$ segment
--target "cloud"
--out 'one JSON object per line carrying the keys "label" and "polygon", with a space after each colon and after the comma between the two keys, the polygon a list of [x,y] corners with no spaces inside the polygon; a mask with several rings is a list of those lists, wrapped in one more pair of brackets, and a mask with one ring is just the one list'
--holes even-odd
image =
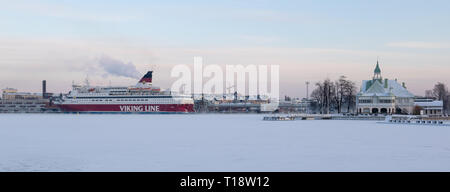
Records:
{"label": "cloud", "polygon": [[448,43],[429,42],[412,41],[408,41],[406,42],[395,42],[387,43],[386,45],[390,47],[407,48],[430,49],[439,49],[450,48],[450,44]]}
{"label": "cloud", "polygon": [[129,63],[125,63],[119,60],[114,59],[107,56],[102,56],[99,60],[98,64],[100,68],[104,70],[107,73],[104,75],[109,75],[127,77],[131,78],[138,79],[142,76],[141,75],[134,64],[130,62]]}

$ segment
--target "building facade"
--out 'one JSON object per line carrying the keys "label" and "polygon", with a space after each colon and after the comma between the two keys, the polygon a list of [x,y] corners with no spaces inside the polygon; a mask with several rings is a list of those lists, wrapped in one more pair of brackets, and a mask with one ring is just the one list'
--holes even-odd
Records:
{"label": "building facade", "polygon": [[412,114],[414,106],[414,95],[409,92],[406,87],[405,83],[400,84],[395,80],[383,79],[381,75],[381,71],[378,60],[374,71],[374,75],[372,80],[364,80],[362,83],[360,92],[356,95],[356,104],[357,110],[359,114]]}
{"label": "building facade", "polygon": [[46,111],[46,107],[49,103],[49,99],[44,99],[41,94],[19,92],[15,89],[10,88],[2,89],[2,98],[0,101],[0,113],[37,113]]}
{"label": "building facade", "polygon": [[419,107],[420,113],[422,115],[435,116],[439,116],[443,115],[443,101],[438,101],[434,99],[436,98],[431,98],[421,97],[423,98],[418,97],[420,98],[415,98],[415,107]]}

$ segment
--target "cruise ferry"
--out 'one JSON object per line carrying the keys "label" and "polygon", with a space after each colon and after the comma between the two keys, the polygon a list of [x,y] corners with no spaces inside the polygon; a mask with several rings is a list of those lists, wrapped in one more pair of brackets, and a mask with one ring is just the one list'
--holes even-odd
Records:
{"label": "cruise ferry", "polygon": [[135,86],[125,87],[91,87],[88,83],[84,86],[72,85],[72,91],[53,102],[64,112],[105,113],[189,113],[194,112],[194,102],[191,95],[185,95],[173,94],[169,91],[161,91],[160,88],[152,85],[152,71],[148,71]]}

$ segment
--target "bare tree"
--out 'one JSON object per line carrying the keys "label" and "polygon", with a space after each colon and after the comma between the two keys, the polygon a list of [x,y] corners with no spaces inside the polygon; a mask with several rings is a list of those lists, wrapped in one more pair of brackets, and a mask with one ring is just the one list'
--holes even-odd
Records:
{"label": "bare tree", "polygon": [[316,101],[317,105],[317,108],[320,113],[322,112],[323,104],[323,99],[322,90],[321,86],[323,86],[319,83],[316,83],[317,88],[313,90],[311,94],[311,98]]}
{"label": "bare tree", "polygon": [[346,76],[341,76],[337,82],[336,80],[336,88],[337,92],[336,97],[336,102],[338,113],[342,113],[342,109],[344,105],[347,105],[347,112],[350,112],[350,109],[354,107],[353,106],[355,103],[356,91],[357,89],[354,82],[347,80]]}
{"label": "bare tree", "polygon": [[425,97],[429,98],[434,97],[433,92],[432,90],[426,90],[425,93]]}
{"label": "bare tree", "polygon": [[443,101],[443,107],[445,112],[448,112],[449,104],[449,93],[446,85],[440,82],[438,82],[434,87],[432,91],[433,96],[438,100]]}
{"label": "bare tree", "polygon": [[314,98],[318,102],[320,110],[322,114],[329,114],[331,109],[335,107],[336,91],[336,87],[334,83],[333,83],[328,79],[327,79],[322,82],[320,82],[316,83],[316,89],[312,91],[311,97]]}
{"label": "bare tree", "polygon": [[450,94],[448,94],[447,97],[446,101],[447,100],[446,108],[446,112],[444,113],[448,114],[449,113],[450,105],[450,101],[449,103],[450,99]]}
{"label": "bare tree", "polygon": [[336,100],[335,100],[337,107],[338,113],[341,113],[345,95],[345,87],[347,83],[346,77],[345,76],[341,76],[335,83],[336,91]]}
{"label": "bare tree", "polygon": [[342,113],[343,106],[347,105],[347,112],[349,112],[351,107],[352,109],[355,102],[356,87],[354,82],[347,80],[345,76],[342,76],[334,83],[327,79],[322,82],[316,83],[316,87],[311,94],[311,97],[315,99],[318,103],[318,107],[322,114],[327,114],[336,109],[338,113]]}
{"label": "bare tree", "polygon": [[354,109],[354,107],[356,104],[356,96],[357,88],[354,82],[350,81],[346,81],[345,91],[345,95],[346,99],[345,98],[347,105],[347,112],[350,112],[350,109]]}
{"label": "bare tree", "polygon": [[334,100],[335,87],[333,83],[328,79],[327,79],[323,82],[324,92],[324,105],[325,103],[324,110],[323,114],[329,114],[330,112],[330,110],[333,105],[332,101]]}

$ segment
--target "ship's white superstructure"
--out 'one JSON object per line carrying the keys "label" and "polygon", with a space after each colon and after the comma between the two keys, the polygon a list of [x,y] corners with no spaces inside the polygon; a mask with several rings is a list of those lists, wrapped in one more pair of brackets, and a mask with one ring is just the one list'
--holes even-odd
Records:
{"label": "ship's white superstructure", "polygon": [[61,100],[55,102],[63,111],[70,112],[140,112],[145,113],[150,112],[173,113],[184,113],[193,112],[193,108],[194,102],[190,95],[181,95],[173,94],[169,91],[161,91],[159,87],[152,86],[152,72],[150,71],[142,78],[136,86],[126,87],[94,87],[87,85],[83,86],[75,85],[72,86],[72,91],[62,97]]}

